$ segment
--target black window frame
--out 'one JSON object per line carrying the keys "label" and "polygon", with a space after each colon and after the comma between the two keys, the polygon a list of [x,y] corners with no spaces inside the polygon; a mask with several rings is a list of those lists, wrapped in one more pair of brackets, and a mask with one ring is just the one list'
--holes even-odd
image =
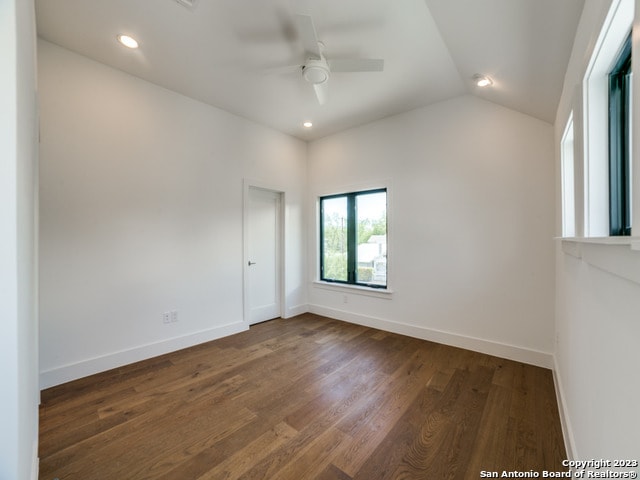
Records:
{"label": "black window frame", "polygon": [[623,45],[615,64],[609,75],[609,189],[609,230],[610,236],[631,236],[631,192],[630,179],[631,155],[630,145],[632,69],[631,60],[632,43],[630,34]]}
{"label": "black window frame", "polygon": [[[356,197],[363,195],[385,192],[388,206],[388,192],[386,187],[381,188],[323,196],[319,198],[320,213],[319,218],[320,244],[320,280],[325,282],[348,285],[353,285],[379,289],[388,289],[388,277],[385,277],[385,284],[381,285],[376,283],[357,282],[357,229]],[[347,198],[347,281],[335,279],[325,278],[324,273],[324,201],[338,198]],[[385,211],[386,227],[386,233],[388,237],[388,207]]]}

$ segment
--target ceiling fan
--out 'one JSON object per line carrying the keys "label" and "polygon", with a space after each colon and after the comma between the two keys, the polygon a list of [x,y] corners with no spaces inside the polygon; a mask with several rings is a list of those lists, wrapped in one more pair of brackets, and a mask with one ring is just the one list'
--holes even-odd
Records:
{"label": "ceiling fan", "polygon": [[306,55],[304,64],[297,66],[301,69],[302,77],[313,86],[318,101],[321,106],[326,103],[328,96],[328,82],[332,72],[379,72],[384,70],[384,59],[357,58],[343,59],[327,59],[324,54],[324,44],[318,40],[312,16],[304,14],[296,14],[296,20],[298,32]]}

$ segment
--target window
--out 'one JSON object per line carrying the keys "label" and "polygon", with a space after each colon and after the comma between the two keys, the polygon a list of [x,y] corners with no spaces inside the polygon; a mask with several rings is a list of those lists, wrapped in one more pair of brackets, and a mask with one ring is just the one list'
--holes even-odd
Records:
{"label": "window", "polygon": [[630,143],[631,125],[631,84],[632,80],[631,57],[631,35],[625,42],[613,68],[609,75],[609,228],[611,236],[630,235],[631,231],[631,178],[630,171],[631,147]]}
{"label": "window", "polygon": [[[633,25],[635,0],[612,0],[601,31],[595,44],[592,56],[586,71],[583,86],[583,102],[580,106],[576,101],[577,116],[574,116],[577,153],[576,159],[581,162],[574,164],[576,201],[576,231],[587,237],[606,237],[614,234],[611,228],[611,215],[616,216],[618,212],[612,211],[610,173],[610,145],[609,138],[616,138],[617,134],[610,131],[611,100],[617,96],[610,94],[611,84],[610,75],[618,76],[618,85],[624,82],[624,74],[620,76],[616,68],[622,60],[621,56]],[[619,121],[613,125],[624,126]],[[621,111],[614,116],[620,118]]]}
{"label": "window", "polygon": [[324,281],[358,285],[386,289],[387,282],[387,189],[372,190],[320,197],[320,279]]}

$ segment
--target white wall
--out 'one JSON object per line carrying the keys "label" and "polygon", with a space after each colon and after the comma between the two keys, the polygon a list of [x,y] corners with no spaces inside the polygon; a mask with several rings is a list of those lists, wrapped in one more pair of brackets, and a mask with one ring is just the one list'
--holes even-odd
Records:
{"label": "white wall", "polygon": [[[553,343],[554,159],[552,125],[468,95],[386,119],[313,142],[309,145],[309,216],[314,219],[317,196],[365,186],[385,184],[390,188],[389,233],[389,270],[391,299],[363,296],[349,291],[329,290],[312,282],[309,294],[310,310],[347,320],[551,367]],[[317,252],[317,221],[309,224],[309,252]],[[317,279],[317,255],[311,254],[309,263],[310,281]]]}
{"label": "white wall", "polygon": [[[640,396],[640,384],[637,379],[640,366],[640,252],[632,250],[627,246],[570,242],[558,242],[556,253],[556,319],[557,341],[555,355],[557,388],[561,398],[561,413],[570,457],[578,459],[603,458],[607,459],[640,458],[640,418],[637,400]],[[574,106],[575,126],[582,126],[581,83],[612,0],[593,0],[586,3],[578,29],[555,124],[556,168],[558,179],[560,174],[560,141],[568,116]],[[640,106],[637,102],[634,106],[634,162],[640,158],[639,141],[640,123],[637,118]],[[559,179],[556,192],[557,232],[560,236],[561,208]],[[633,53],[634,71],[639,55],[638,36],[635,35]],[[582,165],[583,149],[575,149],[575,164]],[[640,76],[634,75],[634,90],[640,91]],[[638,202],[640,189],[634,188],[634,198]],[[633,231],[637,233],[638,223],[634,217]],[[636,17],[638,16],[640,2],[636,1]],[[576,142],[582,135],[577,129]],[[583,203],[578,197],[576,204]]]}
{"label": "white wall", "polygon": [[[136,360],[247,329],[243,320],[242,263],[242,211],[243,179],[251,179],[286,191],[286,255],[285,316],[296,312],[299,305],[306,305],[304,251],[305,143],[123,73],[41,40],[38,49],[41,108],[41,248],[40,257],[41,303],[40,327],[42,388]],[[161,312],[178,309],[179,322],[166,325],[161,322]]]}
{"label": "white wall", "polygon": [[35,22],[33,2],[9,0],[0,3],[0,137],[0,286],[0,307],[2,320],[0,326],[0,381],[3,389],[0,398],[1,425],[0,434],[0,478],[22,480],[37,478],[38,420],[39,395],[37,377],[37,299],[36,236],[37,212],[37,108],[35,62]]}

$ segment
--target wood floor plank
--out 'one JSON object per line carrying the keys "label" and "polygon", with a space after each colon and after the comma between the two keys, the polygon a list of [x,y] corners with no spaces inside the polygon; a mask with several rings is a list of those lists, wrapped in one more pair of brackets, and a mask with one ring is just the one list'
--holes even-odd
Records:
{"label": "wood floor plank", "polygon": [[504,413],[508,411],[511,401],[511,390],[498,385],[492,385],[487,398],[486,404],[473,448],[466,477],[469,480],[478,478],[478,471],[497,471],[505,469],[511,470],[504,460],[503,455],[504,446],[506,443],[508,423],[509,418]]}
{"label": "wood floor plank", "polygon": [[80,402],[93,398],[98,398],[106,391],[113,391],[115,381],[119,385],[137,382],[142,377],[150,373],[154,373],[171,367],[172,363],[165,355],[141,362],[76,380],[67,384],[65,388],[51,388],[41,391],[41,402],[50,409],[59,406],[70,408]]}
{"label": "wood floor plank", "polygon": [[325,469],[316,476],[316,480],[353,480],[351,476],[348,475],[333,464],[329,464]]}
{"label": "wood floor plank", "polygon": [[291,461],[301,455],[314,440],[333,427],[347,414],[354,405],[358,404],[361,398],[366,395],[369,386],[368,377],[356,377],[352,389],[336,399],[333,403],[318,411],[312,421],[304,426],[295,438],[288,442],[275,452],[257,465],[244,476],[248,479],[272,478]]}
{"label": "wood floor plank", "polygon": [[[560,464],[565,458],[565,451],[561,426],[557,420],[559,417],[558,405],[556,398],[555,389],[552,372],[545,369],[540,368],[534,371],[537,377],[536,386],[533,392],[535,397],[534,402],[536,407],[535,414],[537,421],[543,423],[543,428],[536,428],[537,444],[539,453],[537,461],[547,464]],[[567,471],[567,468],[561,468],[560,471]],[[541,433],[546,431],[546,436]]]}
{"label": "wood floor plank", "polygon": [[78,415],[94,411],[96,407],[108,404],[115,398],[130,397],[130,391],[148,378],[164,375],[172,371],[172,363],[168,360],[152,364],[149,368],[135,369],[135,374],[127,375],[120,369],[113,370],[113,378],[108,379],[108,375],[100,374],[88,378],[96,378],[95,388],[89,388],[86,378],[76,381],[81,382],[81,386],[77,387],[75,382],[70,382],[68,391],[61,395],[55,395],[51,400],[45,400],[46,396],[51,396],[50,391],[63,390],[58,388],[43,390],[40,411],[41,431],[46,431],[51,428],[56,428],[66,423],[70,419],[74,422]]}
{"label": "wood floor plank", "polygon": [[[435,390],[423,388],[420,393],[393,426],[378,445],[375,450],[368,455],[365,462],[361,462],[358,471],[351,476],[355,479],[370,479],[372,475],[379,479],[395,478],[395,473],[404,461],[405,455],[410,454],[410,450],[421,429],[428,414],[434,407],[441,394]],[[439,418],[431,425],[427,425],[427,430],[435,426],[434,434],[445,433],[449,430],[443,428]],[[433,438],[428,438],[426,443],[431,444]]]}
{"label": "wood floor plank", "polygon": [[[201,476],[206,476],[210,472],[235,478],[291,437],[286,433],[295,431],[283,422],[273,425],[256,416],[253,421],[245,424],[231,435],[221,439],[211,448],[202,448],[199,452],[191,451],[189,456],[175,462],[171,470],[156,478],[163,480],[170,480],[180,478],[196,479]],[[274,441],[263,451],[256,453],[257,449],[262,446],[267,438],[275,437]],[[252,458],[249,467],[242,466]],[[231,462],[232,457],[237,460]]]}
{"label": "wood floor plank", "polygon": [[252,326],[249,331],[44,390],[40,410],[40,480],[82,480],[105,479],[158,480],[279,479],[290,480],[475,479],[481,470],[560,470],[565,453],[551,371],[473,352],[309,314],[290,319],[279,319]]}
{"label": "wood floor plank", "polygon": [[197,422],[191,422],[182,426],[173,433],[155,442],[148,442],[141,451],[140,460],[133,471],[129,468],[119,470],[112,478],[122,478],[126,475],[133,475],[133,478],[144,480],[156,479],[172,470],[175,465],[183,463],[195,453],[214,448],[221,440],[230,436],[246,425],[250,425],[255,418],[253,413],[244,408],[228,410],[219,415],[214,415],[207,419],[200,416]]}
{"label": "wood floor plank", "polygon": [[185,475],[186,472],[172,472],[171,478],[197,478],[197,480],[236,480],[241,477],[250,468],[286,442],[293,438],[297,432],[283,421],[250,443],[246,447],[239,450],[212,469],[198,477]]}
{"label": "wood floor plank", "polygon": [[364,464],[368,462],[378,446],[396,424],[435,372],[435,367],[427,362],[428,356],[425,351],[417,351],[405,364],[398,368],[394,374],[370,392],[369,396],[343,418],[337,427],[350,435],[353,439],[352,443],[336,457],[333,464],[349,475],[354,476]]}
{"label": "wood floor plank", "polygon": [[348,440],[348,436],[342,432],[332,427],[330,427],[311,441],[307,447],[287,462],[285,466],[272,477],[275,480],[284,480],[297,479],[316,478],[330,463],[335,454]]}
{"label": "wood floor plank", "polygon": [[514,390],[517,394],[512,396],[512,401],[510,411],[510,417],[514,419],[514,429],[512,433],[515,437],[514,445],[516,445],[514,460],[514,469],[521,471],[529,470],[530,465],[535,465],[536,451],[536,435],[535,430],[537,425],[537,421],[535,417],[535,409],[534,398],[531,390],[532,386],[531,377],[535,370],[531,369],[527,369],[524,365],[517,365],[515,369],[514,384]]}
{"label": "wood floor plank", "polygon": [[[159,471],[172,465],[158,465],[168,458],[171,464],[182,462],[182,453],[188,455],[189,447],[195,451],[209,446],[253,419],[255,415],[247,409],[228,405],[222,409],[205,408],[208,402],[187,407],[176,404],[159,412],[153,411],[148,415],[140,415],[140,421],[126,423],[52,455],[51,459],[56,461],[56,472],[61,479],[69,472],[74,472],[73,478],[91,479],[106,478],[124,478],[118,474],[124,471],[131,478],[140,479],[145,478],[147,471]],[[93,466],[104,458],[112,459],[111,463],[106,461],[98,473]],[[41,471],[48,473],[46,466]],[[162,423],[158,422],[158,418],[163,418]],[[121,444],[126,443],[126,449]]]}

